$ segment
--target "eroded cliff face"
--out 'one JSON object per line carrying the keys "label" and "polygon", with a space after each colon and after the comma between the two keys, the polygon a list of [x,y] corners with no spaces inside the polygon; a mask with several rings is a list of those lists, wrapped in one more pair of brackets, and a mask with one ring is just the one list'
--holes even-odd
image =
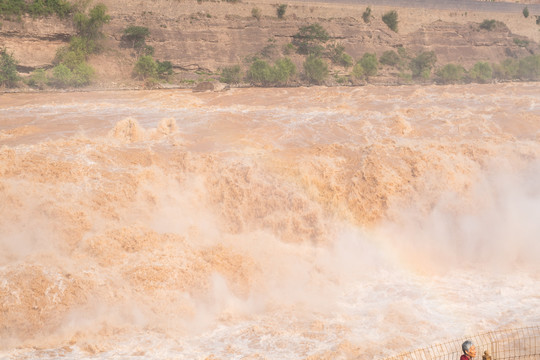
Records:
{"label": "eroded cliff face", "polygon": [[468,68],[478,61],[485,61],[498,62],[508,57],[521,58],[529,55],[538,50],[538,45],[526,37],[512,33],[508,27],[501,26],[492,31],[480,29],[477,23],[459,24],[439,21],[425,25],[413,33],[407,35],[405,43],[408,48],[420,51],[426,48],[433,51],[437,54],[438,62],[442,64],[451,63],[458,63]]}
{"label": "eroded cliff face", "polygon": [[70,20],[62,20],[55,17],[34,19],[28,16],[24,16],[17,20],[2,20],[2,25],[0,35],[0,45],[6,47],[14,56],[19,63],[20,67],[19,71],[30,71],[37,68],[50,67],[52,63],[58,48],[67,44],[71,36],[75,34],[75,30]]}
{"label": "eroded cliff face", "polygon": [[[366,23],[361,19],[365,5],[295,3],[289,4],[284,20],[276,18],[276,5],[264,0],[231,3],[161,0],[150,3],[107,0],[106,4],[112,20],[105,27],[105,51],[89,60],[98,73],[98,82],[128,81],[136,58],[133,50],[122,47],[121,37],[124,29],[131,25],[148,27],[151,33],[146,42],[155,48],[155,57],[162,61],[171,61],[177,71],[193,72],[199,70],[214,72],[225,66],[245,63],[245,59],[265,51],[270,59],[284,55],[284,46],[290,42],[301,26],[317,22],[327,30],[331,37],[330,41],[343,44],[346,51],[356,60],[366,52],[374,52],[379,55],[388,50],[403,46],[413,53],[426,50],[436,51],[439,66],[451,62],[471,66],[478,61],[498,62],[507,57],[522,57],[538,51],[538,34],[530,31],[536,26],[532,18],[526,19],[520,14],[461,13],[440,10],[426,11],[397,8],[400,21],[398,34],[392,31],[381,21],[381,15],[389,8],[373,7],[371,22]],[[36,19],[26,16],[14,21],[3,20],[0,44],[12,52],[19,63],[19,72],[30,72],[35,69],[51,67],[58,48],[67,44],[75,29],[69,20],[63,20],[53,17]],[[494,18],[507,24],[490,31],[479,29],[478,23],[485,18]],[[251,15],[252,8],[258,8],[263,16],[258,20]],[[288,54],[300,67],[304,57]],[[381,74],[389,73],[390,69],[382,69]]]}

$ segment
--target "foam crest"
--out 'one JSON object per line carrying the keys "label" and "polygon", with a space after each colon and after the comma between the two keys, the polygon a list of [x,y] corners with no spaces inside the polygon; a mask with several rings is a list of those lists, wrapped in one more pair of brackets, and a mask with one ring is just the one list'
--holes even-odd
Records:
{"label": "foam crest", "polygon": [[164,118],[159,121],[157,128],[153,129],[144,129],[135,118],[126,118],[116,123],[114,127],[108,134],[109,137],[128,143],[140,142],[146,140],[155,140],[165,136],[169,136],[178,132],[178,127],[174,118]]}

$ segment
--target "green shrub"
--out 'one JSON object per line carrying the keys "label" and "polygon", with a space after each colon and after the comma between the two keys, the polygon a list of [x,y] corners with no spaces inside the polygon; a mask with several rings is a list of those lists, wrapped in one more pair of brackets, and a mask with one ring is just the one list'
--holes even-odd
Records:
{"label": "green shrub", "polygon": [[61,57],[59,58],[59,62],[63,64],[72,70],[73,69],[78,65],[86,60],[86,57],[84,53],[70,50],[66,52],[62,53]]}
{"label": "green shrub", "polygon": [[271,37],[267,40],[267,44],[265,46],[260,52],[260,56],[267,58],[272,58],[276,56],[277,56],[278,52],[275,39]]}
{"label": "green shrub", "polygon": [[398,54],[400,57],[400,59],[411,59],[411,56],[408,50],[403,47],[404,46],[399,46],[397,49]]}
{"label": "green shrub", "polygon": [[320,58],[315,55],[309,55],[306,59],[303,65],[305,74],[307,79],[310,83],[321,84],[325,80],[328,75],[328,67],[326,63]]}
{"label": "green shrub", "polygon": [[535,15],[536,20],[536,24],[539,25],[540,25],[540,15]]}
{"label": "green shrub", "polygon": [[522,12],[524,17],[527,18],[529,17],[529,11],[527,6],[525,6],[523,10],[523,12]]}
{"label": "green shrub", "polygon": [[95,41],[91,39],[79,36],[73,36],[70,40],[69,50],[82,53],[86,58],[90,54],[97,52],[98,47]]}
{"label": "green shrub", "polygon": [[104,24],[108,23],[110,20],[110,16],[106,14],[107,10],[106,6],[103,4],[98,4],[91,9],[88,15],[82,12],[79,12],[74,15],[73,20],[76,28],[79,35],[85,38],[94,40],[103,37],[101,30]]}
{"label": "green shrub", "polygon": [[257,18],[255,19],[260,20],[261,18],[261,10],[259,8],[255,7],[253,7],[251,13],[252,17]]}
{"label": "green shrub", "polygon": [[357,62],[352,71],[352,76],[358,79],[365,77],[373,76],[377,74],[378,68],[378,62],[375,54],[369,53],[365,53],[361,59]]}
{"label": "green shrub", "polygon": [[247,73],[247,77],[250,82],[255,85],[263,86],[267,86],[271,83],[273,78],[272,69],[270,65],[265,61],[260,59],[256,59],[251,65]]}
{"label": "green shrub", "polygon": [[353,65],[353,60],[351,56],[344,52],[344,46],[341,44],[334,44],[327,45],[327,55],[330,60],[335,64],[343,66],[347,68]]}
{"label": "green shrub", "polygon": [[456,83],[463,81],[466,71],[464,67],[460,65],[448,64],[443,67],[436,72],[440,82],[445,84]]}
{"label": "green shrub", "polygon": [[29,86],[39,89],[43,89],[47,86],[48,82],[47,76],[45,70],[43,69],[37,69],[32,72],[32,73],[26,82]]}
{"label": "green shrub", "polygon": [[13,55],[8,53],[6,48],[2,48],[0,51],[0,86],[14,87],[16,85],[20,78],[18,74],[16,66],[17,66],[17,62],[13,56]]}
{"label": "green shrub", "polygon": [[289,55],[294,52],[296,51],[296,50],[295,46],[291,43],[286,43],[288,44],[283,45],[282,50],[285,55]]}
{"label": "green shrub", "polygon": [[94,69],[85,62],[82,62],[75,67],[72,71],[72,76],[71,85],[76,87],[80,87],[88,85],[91,81],[94,74]]}
{"label": "green shrub", "polygon": [[469,78],[473,81],[481,83],[485,83],[489,82],[492,78],[493,74],[492,73],[492,69],[490,64],[486,62],[477,62],[469,72]]}
{"label": "green shrub", "polygon": [[[251,84],[259,86],[286,85],[289,81],[296,73],[296,65],[288,58],[282,58],[275,61],[273,67],[264,60],[259,59],[255,59],[251,65],[247,73],[247,79]],[[229,77],[239,77],[240,66],[231,68]]]}
{"label": "green shrub", "polygon": [[505,24],[499,21],[492,19],[486,19],[479,25],[480,29],[484,29],[488,31],[491,31],[497,28],[498,27],[503,27],[506,25]]}
{"label": "green shrub", "polygon": [[0,15],[20,15],[27,13],[33,16],[46,16],[55,14],[62,18],[71,13],[72,9],[72,5],[68,2],[64,0],[34,0],[30,2],[27,2],[23,0],[0,0]]}
{"label": "green shrub", "polygon": [[341,56],[344,52],[345,47],[341,44],[335,43],[330,43],[326,48],[326,54],[328,58],[333,62],[331,63],[337,64]]}
{"label": "green shrub", "polygon": [[66,65],[60,64],[53,68],[53,77],[49,80],[49,84],[56,87],[63,88],[72,86],[77,87],[85,86],[89,84],[93,75],[94,75],[94,71],[89,65],[83,62],[76,66],[73,70],[69,69]]}
{"label": "green shrub", "polygon": [[376,54],[372,53],[365,53],[361,59],[360,58],[359,62],[362,66],[365,75],[369,77],[369,76],[373,76],[377,74],[378,67],[378,63],[377,59]]}
{"label": "green shrub", "polygon": [[321,55],[323,48],[322,44],[326,43],[329,39],[329,35],[325,29],[319,24],[315,23],[310,25],[304,26],[300,28],[297,34],[293,35],[293,39],[292,43],[296,46],[298,54],[310,55],[312,54],[317,55]]}
{"label": "green shrub", "polygon": [[55,67],[54,67],[52,72],[53,76],[50,82],[52,86],[59,87],[64,88],[62,87],[67,87],[71,84],[71,80],[73,76],[73,75],[70,69],[66,66],[62,64],[60,64]]}
{"label": "green shrub", "polygon": [[351,75],[355,78],[358,79],[360,79],[364,77],[365,72],[360,62],[357,62],[353,68]]}
{"label": "green shrub", "polygon": [[514,79],[518,77],[519,65],[519,61],[515,59],[511,58],[507,58],[500,63],[499,66],[495,66],[493,69],[493,73],[494,77],[501,79]]}
{"label": "green shrub", "polygon": [[412,78],[418,78],[420,77],[424,79],[428,79],[430,77],[431,71],[437,60],[435,53],[432,51],[427,51],[421,53],[411,60],[409,66],[412,72]]}
{"label": "green shrub", "polygon": [[0,15],[22,15],[22,14],[27,12],[27,6],[25,1],[23,0],[0,0]]}
{"label": "green shrub", "polygon": [[349,78],[346,76],[342,76],[335,74],[334,77],[337,83],[341,85],[348,83],[349,83]]}
{"label": "green shrub", "polygon": [[365,23],[369,23],[371,18],[371,8],[368,6],[365,10],[362,15],[362,18]]}
{"label": "green shrub", "polygon": [[49,10],[43,0],[36,0],[27,6],[26,11],[30,14],[34,16],[41,16],[50,15]]}
{"label": "green shrub", "polygon": [[173,67],[171,62],[170,61],[166,61],[162,62],[158,60],[156,61],[157,67],[157,75],[158,77],[164,79],[168,79],[172,74],[173,76]]}
{"label": "green shrub", "polygon": [[348,68],[352,66],[354,62],[353,58],[348,54],[347,53],[343,53],[340,58],[338,62],[338,64],[348,69]]}
{"label": "green shrub", "polygon": [[520,79],[527,80],[540,80],[540,55],[532,55],[519,60],[518,75]]}
{"label": "green shrub", "polygon": [[400,62],[401,61],[400,57],[396,52],[392,50],[388,50],[383,53],[379,59],[379,63],[390,66],[397,66]]}
{"label": "green shrub", "polygon": [[412,75],[413,74],[402,71],[398,74],[398,76],[399,80],[404,83],[412,83]]}
{"label": "green shrub", "polygon": [[397,11],[393,10],[386,13],[382,16],[382,20],[392,31],[397,32],[398,30],[398,16]]}
{"label": "green shrub", "polygon": [[153,56],[155,50],[153,46],[145,45],[140,51],[139,55],[146,55]]}
{"label": "green shrub", "polygon": [[121,40],[130,47],[140,51],[146,46],[146,38],[150,33],[147,27],[131,25],[124,29],[123,34]]}
{"label": "green shrub", "polygon": [[86,61],[89,54],[95,52],[97,47],[95,41],[93,40],[78,36],[73,36],[70,41],[70,45],[67,47],[62,47],[58,49],[55,59],[55,63],[61,63],[67,66],[71,71],[78,65]]}
{"label": "green shrub", "polygon": [[220,81],[229,84],[236,84],[240,83],[242,78],[241,69],[240,65],[235,65],[233,66],[222,68]]}
{"label": "green shrub", "polygon": [[64,0],[34,0],[28,7],[27,12],[34,16],[45,16],[55,14],[62,18],[66,17],[72,10],[72,5],[68,2]]}
{"label": "green shrub", "polygon": [[495,79],[503,80],[508,79],[510,79],[506,74],[503,66],[501,61],[501,63],[491,63],[492,73],[492,77]]}
{"label": "green shrub", "polygon": [[527,47],[529,45],[529,41],[526,39],[513,38],[513,41],[517,46],[522,47]]}
{"label": "green shrub", "polygon": [[287,84],[290,78],[296,74],[296,67],[294,63],[288,58],[283,58],[276,61],[272,70],[272,80],[277,84],[282,85]]}
{"label": "green shrub", "polygon": [[283,19],[284,16],[287,8],[287,5],[285,4],[280,4],[277,8],[277,15],[279,19]]}
{"label": "green shrub", "polygon": [[148,78],[156,78],[158,74],[158,66],[156,62],[151,55],[142,55],[137,61],[134,67],[133,72],[134,77],[140,80],[144,80]]}

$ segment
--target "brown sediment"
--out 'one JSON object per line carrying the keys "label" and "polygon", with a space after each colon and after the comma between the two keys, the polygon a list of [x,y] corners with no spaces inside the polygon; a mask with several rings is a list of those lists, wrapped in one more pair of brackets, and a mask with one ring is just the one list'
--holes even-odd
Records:
{"label": "brown sediment", "polygon": [[[424,300],[421,286],[409,278],[411,288],[400,289],[402,272],[382,268],[380,251],[389,256],[403,273],[439,274],[434,268],[452,264],[466,246],[449,225],[446,242],[415,228],[407,212],[414,212],[418,222],[440,212],[455,222],[487,212],[515,195],[514,181],[503,194],[487,180],[509,174],[525,179],[540,158],[538,108],[534,105],[538,84],[479,87],[338,89],[234,90],[227,94],[157,93],[124,93],[116,106],[121,107],[145,99],[161,109],[156,115],[142,112],[111,125],[86,108],[70,123],[49,124],[29,137],[6,138],[0,148],[0,326],[1,346],[9,350],[17,346],[78,347],[91,355],[114,348],[114,339],[149,331],[181,337],[198,329],[242,324],[246,341],[258,348],[247,354],[232,344],[228,351],[268,359],[268,337],[286,349],[288,336],[301,338],[304,343],[291,351],[305,359],[350,358],[379,353],[381,341],[393,350],[412,346],[411,339],[423,335],[417,326],[441,334],[422,307],[423,301],[458,298],[452,310],[465,318],[455,307],[475,306],[453,286]],[[367,288],[353,295],[368,303],[370,290],[404,301],[384,304],[384,296],[354,313],[333,314],[340,305],[335,299],[350,290],[346,281],[352,276]],[[392,334],[359,341],[352,330],[365,317],[379,332]],[[62,95],[55,101],[105,102],[102,94]],[[527,258],[526,246],[508,249],[506,242],[493,255],[513,252],[517,258]],[[381,234],[389,222],[403,232],[366,239],[359,232]],[[11,127],[26,110],[23,104],[19,109],[10,109],[5,123]],[[309,343],[329,342],[332,346],[314,351]],[[520,201],[535,209],[526,199],[539,195],[529,189]],[[529,222],[515,242],[528,238]],[[179,108],[192,119],[173,118]],[[478,241],[475,250],[490,252],[488,246]],[[415,229],[410,234],[400,228],[404,223]],[[391,276],[378,278],[377,271],[389,271]],[[117,109],[99,109],[114,117]],[[516,321],[520,314],[503,315]],[[340,251],[344,236],[348,247]],[[496,98],[488,107],[486,97]],[[436,243],[442,250],[430,249]],[[441,305],[434,312],[447,310]]]}

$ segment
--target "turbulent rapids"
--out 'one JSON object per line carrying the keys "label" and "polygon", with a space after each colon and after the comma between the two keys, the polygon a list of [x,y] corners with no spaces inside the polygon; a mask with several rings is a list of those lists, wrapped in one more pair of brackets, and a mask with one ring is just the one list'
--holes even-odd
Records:
{"label": "turbulent rapids", "polygon": [[379,359],[442,340],[479,332],[540,324],[540,84],[521,84],[459,86],[261,89],[235,89],[220,93],[192,93],[184,90],[0,95],[0,357],[12,359],[64,358],[69,359]]}

